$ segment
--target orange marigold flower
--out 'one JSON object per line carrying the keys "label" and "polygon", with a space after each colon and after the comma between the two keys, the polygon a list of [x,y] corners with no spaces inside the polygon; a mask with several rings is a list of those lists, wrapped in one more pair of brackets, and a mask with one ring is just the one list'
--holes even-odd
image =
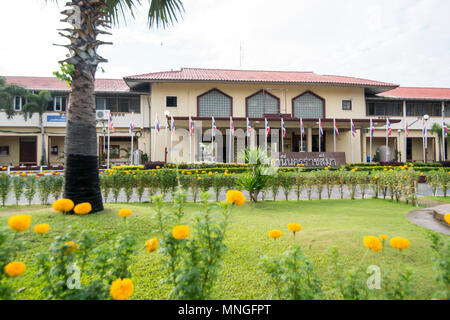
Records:
{"label": "orange marigold flower", "polygon": [[449,224],[450,224],[450,213],[448,213],[444,216],[444,220]]}
{"label": "orange marigold flower", "polygon": [[381,242],[377,237],[371,236],[366,236],[363,238],[363,242],[366,247],[371,250],[377,252],[381,251],[383,247]]}
{"label": "orange marigold flower", "polygon": [[282,232],[280,230],[276,230],[276,229],[274,230],[270,230],[269,233],[268,232],[270,238],[276,239],[281,237],[282,236]]}
{"label": "orange marigold flower", "polygon": [[61,200],[57,200],[52,204],[52,208],[56,211],[65,213],[66,212],[70,212],[74,207],[74,203],[72,200],[68,199],[59,199]]}
{"label": "orange marigold flower", "polygon": [[34,231],[37,233],[41,234],[45,234],[50,231],[50,227],[49,224],[39,224],[35,226],[34,227]]}
{"label": "orange marigold flower", "polygon": [[226,195],[227,201],[232,204],[238,206],[240,206],[244,204],[246,200],[245,196],[240,191],[236,190],[229,190]]}
{"label": "orange marigold flower", "polygon": [[300,224],[296,223],[289,223],[288,226],[288,228],[290,231],[295,233],[301,231],[302,227]]}
{"label": "orange marigold flower", "polygon": [[127,300],[132,295],[134,288],[133,284],[131,280],[131,279],[124,278],[124,279],[119,278],[115,280],[114,280],[111,285],[110,292],[111,297],[115,300]]}
{"label": "orange marigold flower", "polygon": [[410,242],[408,239],[400,237],[395,237],[390,240],[390,245],[394,248],[401,250],[403,250],[409,247],[410,246]]}
{"label": "orange marigold flower", "polygon": [[379,238],[383,240],[387,240],[388,236],[383,234],[381,234],[380,233]]}
{"label": "orange marigold flower", "polygon": [[188,226],[184,225],[178,225],[173,228],[172,234],[175,239],[179,240],[184,239],[188,237],[190,233],[190,230]]}
{"label": "orange marigold flower", "polygon": [[152,252],[156,250],[158,246],[158,242],[157,238],[152,238],[154,239],[147,240],[145,243],[146,249],[148,253]]}
{"label": "orange marigold flower", "polygon": [[18,232],[23,232],[27,230],[30,227],[31,223],[31,215],[17,215],[10,218],[9,217],[8,223],[9,227],[14,230]]}
{"label": "orange marigold flower", "polygon": [[65,252],[65,254],[70,253],[71,253],[75,252],[78,248],[78,244],[77,244],[73,241],[69,241],[65,243],[66,248],[67,248]]}
{"label": "orange marigold flower", "polygon": [[128,209],[120,209],[118,215],[119,213],[119,216],[124,218],[128,217],[132,214],[132,210]]}
{"label": "orange marigold flower", "polygon": [[4,272],[10,277],[16,277],[21,275],[25,272],[26,268],[25,264],[22,262],[13,261],[13,262],[8,263],[4,268]]}
{"label": "orange marigold flower", "polygon": [[85,202],[83,203],[77,204],[74,209],[75,214],[80,215],[85,215],[91,212],[92,211],[92,207],[90,203],[89,202]]}

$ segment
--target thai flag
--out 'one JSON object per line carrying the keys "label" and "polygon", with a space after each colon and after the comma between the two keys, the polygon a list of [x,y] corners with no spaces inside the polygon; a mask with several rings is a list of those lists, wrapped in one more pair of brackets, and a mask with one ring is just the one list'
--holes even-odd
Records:
{"label": "thai flag", "polygon": [[352,119],[350,119],[351,123],[351,129],[353,138],[354,137],[356,137],[357,133],[357,132]]}
{"label": "thai flag", "polygon": [[448,137],[448,128],[445,121],[443,121],[443,127],[444,137]]}
{"label": "thai flag", "polygon": [[231,134],[234,135],[235,135],[235,131],[234,124],[232,117],[230,117],[230,124]]}
{"label": "thai flag", "polygon": [[130,121],[130,125],[129,132],[132,133],[133,133],[133,132],[135,128],[133,117],[134,117],[134,112],[132,112]]}
{"label": "thai flag", "polygon": [[193,136],[194,134],[194,123],[191,118],[191,116],[189,116],[189,128],[190,136]]}
{"label": "thai flag", "polygon": [[405,129],[406,133],[407,138],[408,137],[410,133],[409,128],[409,126],[407,122],[406,123]]}
{"label": "thai flag", "polygon": [[427,127],[427,123],[425,119],[423,119],[423,135],[424,137],[427,136],[427,129],[428,131]]}
{"label": "thai flag", "polygon": [[172,134],[175,133],[175,123],[172,115],[171,118],[171,132]]}
{"label": "thai flag", "polygon": [[159,134],[160,130],[160,123],[156,112],[155,121],[155,126],[156,134]]}
{"label": "thai flag", "polygon": [[267,118],[265,118],[265,124],[266,136],[267,138],[270,134],[270,130],[269,121],[268,123]]}
{"label": "thai flag", "polygon": [[282,136],[285,137],[286,137],[286,131],[285,124],[283,119],[281,119],[282,132]]}
{"label": "thai flag", "polygon": [[216,123],[214,117],[212,117],[212,134],[214,138],[216,135],[217,130]]}
{"label": "thai flag", "polygon": [[323,130],[322,125],[321,119],[319,119],[319,135],[321,138],[324,134]]}
{"label": "thai flag", "polygon": [[112,118],[111,112],[109,112],[108,124],[111,132],[115,132],[114,124]]}
{"label": "thai flag", "polygon": [[335,136],[339,136],[339,132],[337,124],[334,118],[334,130]]}
{"label": "thai flag", "polygon": [[375,130],[372,119],[370,119],[370,135],[373,139],[375,131]]}
{"label": "thai flag", "polygon": [[251,131],[252,129],[251,124],[248,118],[247,119],[247,136],[250,137],[251,135]]}
{"label": "thai flag", "polygon": [[386,125],[387,135],[389,138],[390,134],[391,136],[392,130],[389,119],[386,119]]}
{"label": "thai flag", "polygon": [[303,138],[305,135],[305,129],[304,127],[302,118],[300,118],[300,124],[301,134]]}

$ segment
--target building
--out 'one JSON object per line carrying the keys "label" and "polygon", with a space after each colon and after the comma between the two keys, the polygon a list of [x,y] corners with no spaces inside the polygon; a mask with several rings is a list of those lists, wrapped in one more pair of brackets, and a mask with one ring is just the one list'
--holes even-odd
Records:
{"label": "building", "polygon": [[[96,84],[96,108],[110,110],[116,130],[111,136],[112,163],[129,163],[126,150],[131,147],[131,137],[128,130],[132,111],[136,128],[134,147],[158,161],[173,160],[185,162],[211,160],[211,146],[212,116],[216,119],[217,135],[214,141],[214,157],[223,162],[238,161],[238,152],[248,144],[265,146],[265,118],[272,129],[267,144],[272,151],[296,152],[301,151],[334,151],[334,120],[339,130],[336,140],[336,151],[346,153],[347,162],[364,162],[373,157],[379,147],[386,144],[386,118],[390,120],[392,131],[388,142],[391,150],[398,150],[401,160],[423,161],[422,119],[428,114],[427,128],[431,128],[434,123],[442,124],[445,114],[450,114],[450,89],[400,87],[395,84],[343,76],[319,75],[312,72],[290,72],[183,68],[176,71],[160,72],[131,76],[120,79],[97,79]],[[20,114],[23,98],[15,97],[14,106],[18,114],[10,121],[0,110],[0,165],[38,164],[42,151],[36,115],[26,122]],[[53,100],[44,118],[46,151],[51,164],[63,164],[63,153],[65,122],[64,112],[69,91],[66,84],[54,78],[22,77],[6,77],[9,83],[16,83],[32,91],[47,90],[53,93]],[[447,148],[443,151],[437,135],[428,131],[427,161],[447,158]],[[103,154],[105,121],[98,121],[99,156]],[[369,129],[371,119],[375,127],[371,154]],[[236,135],[230,140],[230,117],[232,117]],[[252,127],[251,136],[246,138],[247,117]],[[281,139],[281,118],[285,124],[286,136]],[[169,123],[173,116],[176,131],[171,133]],[[321,119],[324,134],[319,140],[319,119]],[[190,137],[189,116],[194,124],[194,133]],[[350,118],[354,124],[357,134],[352,138]],[[300,134],[300,117],[304,125],[305,137]],[[158,134],[155,129],[157,114],[161,130]],[[409,137],[405,137],[405,123],[409,126]],[[303,140],[303,150],[299,145]]]}

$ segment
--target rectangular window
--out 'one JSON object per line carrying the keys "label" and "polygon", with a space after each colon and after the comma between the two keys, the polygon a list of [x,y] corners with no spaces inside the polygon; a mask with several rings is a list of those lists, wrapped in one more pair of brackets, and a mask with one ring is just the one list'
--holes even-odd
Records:
{"label": "rectangular window", "polygon": [[106,99],[104,98],[96,98],[96,110],[106,110]]}
{"label": "rectangular window", "polygon": [[134,98],[130,98],[130,112],[139,113],[140,113],[140,97],[132,97]]}
{"label": "rectangular window", "polygon": [[13,104],[14,110],[15,111],[20,111],[22,110],[23,102],[23,98],[20,96],[14,96]]}
{"label": "rectangular window", "polygon": [[120,145],[111,145],[110,148],[110,157],[114,159],[119,159],[120,157]]}
{"label": "rectangular window", "polygon": [[0,146],[0,156],[9,156],[10,154],[9,150],[9,146]]}
{"label": "rectangular window", "polygon": [[342,100],[342,110],[352,110],[352,101],[350,100]]}
{"label": "rectangular window", "polygon": [[53,100],[53,110],[56,111],[62,111],[63,103],[63,97],[61,96],[55,96]]}
{"label": "rectangular window", "polygon": [[177,96],[167,96],[166,99],[166,107],[177,107]]}
{"label": "rectangular window", "polygon": [[109,110],[112,112],[130,113],[132,112],[136,113],[140,113],[140,96],[100,96],[96,98],[96,110]]}
{"label": "rectangular window", "polygon": [[407,115],[410,116],[416,116],[421,117],[425,115],[434,116],[441,116],[442,114],[441,103],[437,102],[407,102],[406,109],[407,107]]}

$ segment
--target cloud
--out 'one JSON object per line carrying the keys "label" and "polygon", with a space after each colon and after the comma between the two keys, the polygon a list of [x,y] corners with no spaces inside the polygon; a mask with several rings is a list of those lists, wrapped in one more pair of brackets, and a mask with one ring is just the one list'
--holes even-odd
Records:
{"label": "cloud", "polygon": [[[99,52],[109,60],[101,77],[114,77],[187,67],[240,68],[240,43],[244,50],[243,68],[252,69],[313,71],[323,74],[338,74],[398,83],[402,85],[450,87],[450,21],[448,17],[450,2],[439,0],[370,0],[364,1],[352,0],[340,1],[328,0],[306,1],[279,0],[275,2],[266,0],[184,0],[186,11],[183,19],[173,27],[165,29],[147,29],[146,8],[139,12],[135,21],[130,21],[127,26],[113,29],[113,36],[108,39],[113,41],[115,45],[102,47]],[[54,4],[43,5],[41,1],[28,1],[25,10],[23,0],[3,2],[0,6],[0,29],[9,31],[1,41],[7,45],[7,50],[0,50],[0,74],[49,75],[57,68],[57,61],[65,57],[65,48],[52,47],[52,43],[63,43],[55,29],[61,27],[59,10]]]}

